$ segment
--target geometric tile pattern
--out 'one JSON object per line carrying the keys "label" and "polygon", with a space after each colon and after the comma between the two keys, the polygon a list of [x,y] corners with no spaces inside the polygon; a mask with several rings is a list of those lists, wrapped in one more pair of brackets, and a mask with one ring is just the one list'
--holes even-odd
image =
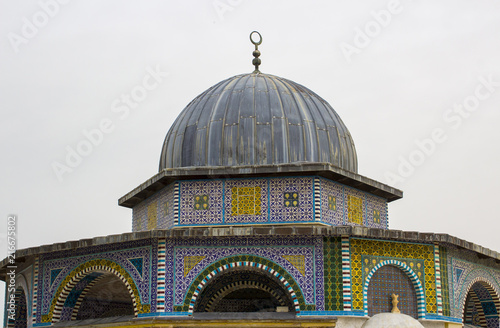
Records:
{"label": "geometric tile pattern", "polygon": [[275,178],[269,180],[269,202],[271,205],[269,209],[269,222],[284,222],[288,221],[301,222],[310,222],[315,220],[314,215],[314,201],[313,178],[308,177],[304,178]]}
{"label": "geometric tile pattern", "polygon": [[184,225],[207,224],[215,224],[223,222],[223,215],[222,211],[223,205],[223,180],[197,180],[195,181],[183,181],[179,182],[180,196],[181,194],[179,205],[179,224]]}
{"label": "geometric tile pattern", "polygon": [[283,255],[282,257],[284,258],[292,264],[302,275],[303,276],[305,276],[305,259],[304,255]]}
{"label": "geometric tile pattern", "polygon": [[284,198],[284,207],[298,207],[299,205],[299,194],[296,192],[291,193],[289,192],[285,192],[283,196]]}
{"label": "geometric tile pattern", "polygon": [[342,236],[341,239],[342,266],[343,295],[343,311],[351,311],[353,307],[352,298],[351,270],[350,247],[350,238],[347,236]]}
{"label": "geometric tile pattern", "polygon": [[168,229],[172,227],[174,223],[174,189],[177,183],[172,183],[150,196],[145,200],[133,207],[132,231],[144,231],[157,228],[160,229]]}
{"label": "geometric tile pattern", "polygon": [[172,225],[178,225],[179,223],[179,209],[180,189],[180,185],[179,181],[174,183],[170,185],[172,186],[173,184],[172,197],[172,203],[171,201],[173,207],[171,213],[172,211],[172,220],[171,218]]}
{"label": "geometric tile pattern", "polygon": [[333,196],[329,195],[328,198],[328,209],[331,211],[336,211],[337,208],[336,203],[336,198]]}
{"label": "geometric tile pattern", "polygon": [[383,199],[373,195],[365,193],[366,199],[366,212],[367,220],[365,223],[366,226],[386,229],[388,228],[387,215],[388,211],[387,210],[387,202]]}
{"label": "geometric tile pattern", "polygon": [[325,311],[343,311],[343,295],[342,266],[341,243],[340,237],[324,237],[324,276],[325,286],[324,284],[325,292]]}
{"label": "geometric tile pattern", "polygon": [[391,312],[392,308],[391,299],[392,294],[399,295],[398,300],[398,307],[401,312],[418,320],[417,307],[417,299],[414,286],[412,282],[407,275],[398,267],[391,265],[384,265],[377,270],[373,275],[369,283],[367,290],[367,312],[370,317],[379,313],[384,313]]}
{"label": "geometric tile pattern", "polygon": [[335,225],[365,225],[378,228],[387,228],[387,202],[383,199],[365,192],[360,191],[323,178],[315,177],[291,177],[287,178],[262,178],[195,180],[175,182],[154,194],[133,208],[133,231],[142,231],[156,227],[162,229],[169,229],[174,225],[198,225],[244,223],[303,222],[321,221]]}
{"label": "geometric tile pattern", "polygon": [[319,177],[315,177],[313,182],[314,186],[314,220],[317,221],[321,221],[321,181]]}
{"label": "geometric tile pattern", "polygon": [[359,225],[363,224],[363,202],[361,198],[352,195],[348,195],[348,219],[350,223],[358,224]]}
{"label": "geometric tile pattern", "polygon": [[341,185],[332,181],[323,178],[320,179],[321,185],[321,220],[326,223],[334,225],[345,225],[344,206],[344,187]]}
{"label": "geometric tile pattern", "polygon": [[231,216],[248,215],[261,215],[261,189],[258,185],[257,187],[233,187],[231,190],[231,203],[232,205]]}
{"label": "geometric tile pattern", "polygon": [[194,180],[185,180],[172,183],[147,198],[133,208],[133,231],[144,231],[154,229],[169,229],[176,225],[209,225],[261,223],[308,222],[320,221],[334,225],[364,225],[377,228],[387,229],[387,202],[381,198],[324,178],[305,177],[259,178]]}
{"label": "geometric tile pattern", "polygon": [[183,260],[184,264],[184,277],[199,263],[207,256],[185,256]]}
{"label": "geometric tile pattern", "polygon": [[147,230],[157,229],[158,208],[158,204],[155,200],[155,202],[151,202],[148,206],[147,211]]}
{"label": "geometric tile pattern", "polygon": [[[324,290],[323,265],[323,237],[292,236],[276,238],[256,237],[245,238],[243,246],[241,237],[196,239],[181,238],[177,239],[171,238],[166,239],[166,264],[165,285],[170,287],[165,294],[165,312],[187,312],[192,293],[199,283],[198,278],[207,270],[207,274],[218,267],[228,263],[228,259],[234,262],[248,261],[262,264],[277,271],[289,282],[296,293],[301,305],[301,311],[324,311]],[[203,260],[193,267],[185,277],[183,261],[185,256],[207,256]],[[304,275],[291,263],[282,256],[304,255]]]}
{"label": "geometric tile pattern", "polygon": [[139,258],[128,259],[134,266],[141,277],[142,277],[143,269],[143,257]]}
{"label": "geometric tile pattern", "polygon": [[448,276],[449,278],[448,269],[447,249],[440,246],[440,253],[441,275],[442,296],[443,304],[443,316],[450,316],[449,283]]}
{"label": "geometric tile pattern", "polygon": [[370,270],[366,278],[363,288],[363,303],[365,315],[372,315],[383,312],[387,312],[387,308],[392,309],[388,302],[392,293],[398,293],[402,297],[399,299],[403,309],[408,312],[401,311],[405,314],[421,319],[425,319],[425,298],[422,284],[415,273],[410,266],[403,262],[391,259],[382,261]]}
{"label": "geometric tile pattern", "polygon": [[63,269],[53,269],[52,271],[51,269],[50,276],[50,285],[52,285],[54,281],[62,270]]}
{"label": "geometric tile pattern", "polygon": [[327,223],[334,225],[364,225],[369,227],[387,229],[388,227],[387,212],[387,201],[384,199],[365,192],[360,191],[320,177],[321,187],[321,221]]}
{"label": "geometric tile pattern", "polygon": [[194,209],[197,210],[207,210],[209,207],[208,195],[197,195],[196,197],[195,195]]}
{"label": "geometric tile pattern", "polygon": [[225,184],[225,223],[241,223],[266,222],[268,215],[268,179],[238,179],[236,180],[227,180]]}
{"label": "geometric tile pattern", "polygon": [[39,301],[40,303],[38,291],[39,289],[39,282],[38,284],[39,276],[39,256],[35,256],[34,267],[33,288],[33,295],[32,316],[32,324],[36,324],[37,322],[37,317],[40,319],[40,316],[37,316],[37,309]]}
{"label": "geometric tile pattern", "polygon": [[441,270],[440,259],[439,246],[440,245],[436,244],[434,245],[435,261],[436,286],[437,304],[438,315],[443,315],[443,303],[442,299],[441,278]]}
{"label": "geometric tile pattern", "polygon": [[166,289],[165,282],[165,269],[166,265],[165,260],[166,256],[165,255],[166,243],[165,238],[158,239],[158,265],[157,282],[158,286],[157,293],[157,312],[164,312],[165,306],[165,293]]}
{"label": "geometric tile pattern", "polygon": [[414,261],[414,267],[418,269],[418,263],[423,263],[423,277],[419,277],[415,273],[415,278],[419,280],[424,286],[426,313],[437,314],[437,308],[435,273],[434,250],[433,245],[395,242],[363,239],[356,239],[352,238],[350,241],[351,250],[351,282],[353,305],[353,310],[364,310],[363,296],[364,276],[366,273],[366,267],[371,264],[368,260],[368,264],[364,262],[363,255],[367,255],[378,258],[380,262],[388,260],[396,260],[402,263]]}

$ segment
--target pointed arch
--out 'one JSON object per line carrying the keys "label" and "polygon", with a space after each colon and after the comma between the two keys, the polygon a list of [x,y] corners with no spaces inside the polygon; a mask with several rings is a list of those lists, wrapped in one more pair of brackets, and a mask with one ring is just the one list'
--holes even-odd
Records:
{"label": "pointed arch", "polygon": [[385,260],[375,266],[369,273],[366,278],[363,288],[363,294],[364,312],[367,317],[368,315],[368,287],[372,278],[376,271],[382,267],[387,265],[391,265],[396,267],[402,270],[408,277],[412,283],[416,293],[417,299],[417,309],[418,319],[425,319],[425,295],[423,287],[421,282],[411,267],[400,261],[396,260]]}
{"label": "pointed arch", "polygon": [[[284,269],[273,262],[269,263],[270,261],[266,259],[254,256],[253,255],[252,261],[235,261],[235,257],[231,257],[220,260],[210,265],[197,276],[193,282],[193,288],[186,295],[184,303],[188,305],[188,313],[193,314],[195,303],[203,288],[214,277],[226,272],[229,269],[240,267],[247,267],[274,276],[281,284],[285,291],[289,293],[293,303],[296,313],[299,314],[301,305],[305,306],[304,298],[297,284],[289,273]],[[274,263],[273,267],[269,266]]]}
{"label": "pointed arch", "polygon": [[[60,321],[63,308],[68,297],[76,285],[84,278],[96,273],[110,273],[114,275],[124,283],[131,297],[135,316],[145,311],[144,310],[140,300],[140,296],[136,285],[133,279],[123,267],[113,261],[102,259],[95,259],[86,262],[80,265],[67,275],[55,293],[51,303],[50,311],[48,317],[48,322],[52,322],[54,323]],[[74,317],[74,307],[78,304],[74,303],[71,312],[71,317]],[[101,275],[97,274],[89,283],[91,283]],[[78,298],[81,302],[81,293]]]}
{"label": "pointed arch", "polygon": [[[498,326],[500,319],[500,299],[499,294],[492,283],[485,278],[480,276],[473,279],[468,283],[462,298],[461,301],[461,318],[466,322],[466,307],[469,294],[473,302],[480,305],[477,309],[483,326],[489,326],[490,321],[494,321],[493,326]],[[476,290],[480,287],[486,292],[479,296]]]}
{"label": "pointed arch", "polygon": [[18,286],[15,290],[14,298],[15,304],[14,320],[11,320],[7,315],[10,314],[7,310],[6,312],[6,320],[8,328],[27,328],[28,316],[28,309],[27,294],[25,290],[22,286]]}

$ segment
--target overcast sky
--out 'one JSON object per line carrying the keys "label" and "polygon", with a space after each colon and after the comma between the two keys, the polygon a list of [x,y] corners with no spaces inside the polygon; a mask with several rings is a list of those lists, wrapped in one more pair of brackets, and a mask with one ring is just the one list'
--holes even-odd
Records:
{"label": "overcast sky", "polygon": [[328,101],[341,117],[353,136],[358,154],[359,174],[404,190],[404,198],[389,204],[389,224],[391,229],[446,233],[500,252],[498,203],[500,178],[500,40],[500,1],[387,1],[261,1],[239,0],[180,1],[66,0],[14,1],[0,0],[0,155],[0,215],[4,217],[0,233],[0,256],[6,257],[6,222],[8,213],[18,214],[19,248],[122,233],[131,231],[131,210],[117,206],[117,199],[156,174],[163,140],[174,119],[193,98],[216,83],[231,76],[252,71],[252,47],[248,33],[257,30],[263,35],[261,71],[290,79],[311,89]]}

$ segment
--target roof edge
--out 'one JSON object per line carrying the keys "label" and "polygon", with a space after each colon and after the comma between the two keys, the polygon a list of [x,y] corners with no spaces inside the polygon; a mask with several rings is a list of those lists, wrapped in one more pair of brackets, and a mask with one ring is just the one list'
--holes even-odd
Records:
{"label": "roof edge", "polygon": [[[273,236],[347,236],[360,238],[381,239],[397,241],[433,244],[448,244],[472,251],[484,257],[485,256],[493,259],[500,263],[500,253],[462,239],[447,234],[425,233],[414,231],[390,230],[364,227],[342,226],[330,226],[323,224],[293,225],[286,224],[282,225],[240,226],[196,227],[185,227],[166,230],[154,230],[139,232],[124,233],[119,235],[111,235],[47,245],[18,250],[15,252],[16,259],[52,252],[73,250],[82,247],[100,246],[108,244],[125,242],[144,239],[157,238],[192,238],[250,236],[256,237]],[[0,263],[0,278],[5,277],[1,273],[7,269],[9,258],[5,258]]]}
{"label": "roof edge", "polygon": [[238,178],[245,177],[276,177],[283,176],[316,175],[333,180],[340,183],[375,195],[384,198],[389,202],[399,199],[403,197],[403,192],[400,190],[377,181],[347,170],[342,169],[329,163],[320,163],[299,162],[276,165],[229,166],[219,167],[187,167],[163,170],[146,181],[119,199],[118,205],[131,208],[144,200],[167,185],[177,180],[196,179]]}

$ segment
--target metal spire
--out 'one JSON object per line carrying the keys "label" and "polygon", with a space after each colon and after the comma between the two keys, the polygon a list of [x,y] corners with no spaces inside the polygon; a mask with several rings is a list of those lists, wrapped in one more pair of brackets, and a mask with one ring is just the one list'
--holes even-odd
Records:
{"label": "metal spire", "polygon": [[[253,52],[253,56],[255,57],[252,61],[252,63],[255,67],[255,69],[253,73],[260,73],[259,68],[260,63],[261,65],[261,59],[258,58],[260,55],[261,54],[259,50],[258,51],[258,47],[262,42],[262,37],[259,32],[255,31],[253,31],[252,33],[251,31],[250,38],[251,42],[255,45],[255,49]],[[259,37],[259,41],[258,42],[253,40],[252,36],[254,35],[255,32]]]}

